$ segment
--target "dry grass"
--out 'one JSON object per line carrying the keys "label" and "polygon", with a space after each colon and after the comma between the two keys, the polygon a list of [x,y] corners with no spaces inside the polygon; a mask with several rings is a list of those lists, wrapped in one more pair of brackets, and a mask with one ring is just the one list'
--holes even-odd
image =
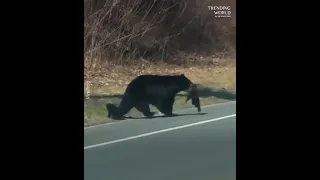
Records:
{"label": "dry grass", "polygon": [[[143,58],[149,61],[165,60],[166,61],[175,57],[180,52],[187,53],[201,53],[205,55],[209,55],[222,52],[226,54],[234,55],[235,51],[235,15],[235,0],[177,0],[173,1],[161,0],[138,0],[124,1],[84,0],[84,54],[86,67],[92,69],[99,67],[105,62],[111,62],[124,65],[123,64],[134,62],[139,58]],[[215,18],[214,13],[207,8],[208,5],[232,5],[232,18]]]}
{"label": "dry grass", "polygon": [[[121,67],[115,66],[107,68],[95,74],[91,75],[90,81],[92,85],[90,89],[91,93],[91,100],[84,100],[84,110],[85,108],[84,117],[85,115],[84,121],[85,125],[90,125],[110,121],[106,117],[105,103],[110,102],[118,104],[121,99],[121,95],[124,91],[128,83],[134,78],[139,75],[144,74],[184,74],[195,83],[203,85],[202,86],[200,93],[201,104],[204,105],[228,101],[229,100],[235,98],[236,86],[236,67],[235,60],[232,60],[217,66],[204,66],[182,67],[171,65],[171,66],[148,64],[142,65],[130,67]],[[192,107],[190,102],[185,104],[185,96],[177,96],[175,101],[174,110],[177,110],[183,108]],[[132,116],[142,116],[142,114],[133,109],[128,114]],[[152,111],[157,111],[152,105],[151,107]],[[87,77],[87,82],[89,78]]]}

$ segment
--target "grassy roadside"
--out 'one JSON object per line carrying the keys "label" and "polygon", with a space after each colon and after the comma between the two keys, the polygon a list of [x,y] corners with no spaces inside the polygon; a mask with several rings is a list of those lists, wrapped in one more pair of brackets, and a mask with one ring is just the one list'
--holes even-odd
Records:
{"label": "grassy roadside", "polygon": [[[234,60],[219,66],[214,67],[210,66],[206,66],[202,67],[198,66],[190,67],[166,66],[152,65],[141,65],[134,67],[113,67],[109,69],[105,69],[94,75],[90,79],[91,86],[90,87],[91,98],[88,100],[84,99],[84,126],[88,126],[102,123],[111,122],[106,116],[105,103],[110,102],[118,104],[121,99],[121,95],[129,82],[138,75],[145,74],[179,74],[183,73],[195,83],[200,84],[199,93],[202,105],[206,105],[224,102],[231,100],[235,100],[236,88],[236,65]],[[192,107],[191,102],[185,103],[186,98],[182,92],[176,98],[174,106],[174,111],[184,108]],[[128,115],[131,116],[142,116],[142,114],[133,108]],[[156,108],[150,105],[151,110],[158,112]],[[85,83],[85,94],[87,89],[88,80]]]}

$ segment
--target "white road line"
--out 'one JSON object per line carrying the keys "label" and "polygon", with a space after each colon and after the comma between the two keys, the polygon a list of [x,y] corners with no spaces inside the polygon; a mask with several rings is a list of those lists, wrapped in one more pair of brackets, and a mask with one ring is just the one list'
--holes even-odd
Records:
{"label": "white road line", "polygon": [[93,145],[87,146],[84,147],[84,151],[85,150],[98,147],[107,145],[112,144],[129,140],[135,139],[152,135],[165,132],[171,131],[175,130],[189,127],[194,126],[211,122],[220,120],[229,118],[237,116],[235,115],[237,114],[233,114],[231,115],[225,116],[208,120],[203,121],[189,124],[184,125],[171,128],[169,128],[152,132],[142,134],[125,138],[120,139],[106,142]]}
{"label": "white road line", "polygon": [[[210,107],[219,106],[227,104],[236,103],[236,101],[227,101],[229,102],[219,103],[207,105],[201,107],[202,109]],[[108,123],[103,123],[101,124],[88,126],[84,127],[84,130],[93,128],[107,125],[111,125],[117,122],[110,122]],[[175,113],[186,110],[195,109],[197,108],[191,107],[191,108],[181,109],[177,111],[174,111],[174,113]],[[123,121],[121,122],[125,122],[127,121]]]}

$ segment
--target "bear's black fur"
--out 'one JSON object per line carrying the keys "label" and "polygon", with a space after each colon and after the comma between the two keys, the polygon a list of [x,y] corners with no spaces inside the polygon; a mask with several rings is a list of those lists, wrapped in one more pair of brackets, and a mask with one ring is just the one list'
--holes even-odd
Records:
{"label": "bear's black fur", "polygon": [[151,112],[149,106],[150,104],[156,106],[157,109],[166,116],[172,116],[173,106],[176,94],[182,91],[189,91],[188,96],[186,100],[187,102],[191,97],[192,101],[192,104],[197,107],[199,112],[201,111],[199,97],[198,97],[196,85],[191,82],[184,74],[179,75],[168,75],[164,76],[156,75],[142,75],[137,77],[129,83],[126,89],[123,97],[118,108],[116,105],[109,103],[105,105],[108,111],[108,117],[114,119],[123,118],[126,113],[127,113],[134,107],[139,111],[143,113],[145,117],[150,117],[154,116],[155,112]]}

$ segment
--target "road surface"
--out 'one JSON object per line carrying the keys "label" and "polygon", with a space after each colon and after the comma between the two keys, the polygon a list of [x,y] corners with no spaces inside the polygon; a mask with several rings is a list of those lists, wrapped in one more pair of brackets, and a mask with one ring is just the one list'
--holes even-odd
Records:
{"label": "road surface", "polygon": [[87,180],[236,180],[236,101],[202,108],[202,114],[198,115],[196,109],[188,109],[177,112],[180,116],[169,118],[160,117],[151,119],[131,119],[108,124],[91,127],[84,129],[84,179]]}

